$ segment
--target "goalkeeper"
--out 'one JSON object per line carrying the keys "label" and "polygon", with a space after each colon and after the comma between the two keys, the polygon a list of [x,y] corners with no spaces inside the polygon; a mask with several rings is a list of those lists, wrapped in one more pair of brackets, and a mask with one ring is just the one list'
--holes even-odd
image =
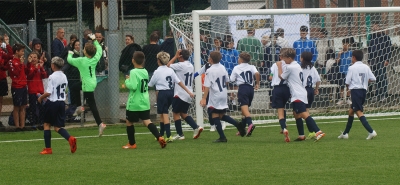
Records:
{"label": "goalkeeper", "polygon": [[68,58],[67,60],[69,64],[78,68],[82,80],[80,83],[84,94],[84,98],[89,105],[90,109],[92,112],[96,122],[99,128],[99,136],[101,136],[106,126],[102,121],[99,115],[95,101],[94,95],[94,91],[96,87],[97,83],[95,72],[96,67],[97,63],[102,55],[102,49],[100,45],[96,39],[94,34],[88,34],[88,38],[94,42],[92,43],[86,43],[84,47],[83,54],[84,52],[85,57],[73,58],[73,51],[69,51]]}

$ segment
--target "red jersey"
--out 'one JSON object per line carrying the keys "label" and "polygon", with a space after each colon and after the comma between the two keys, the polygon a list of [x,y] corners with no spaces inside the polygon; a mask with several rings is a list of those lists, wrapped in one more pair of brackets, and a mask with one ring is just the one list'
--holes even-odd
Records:
{"label": "red jersey", "polygon": [[42,80],[43,79],[47,78],[47,74],[43,67],[36,67],[33,65],[28,64],[27,71],[28,94],[36,94],[38,93],[43,94],[44,92],[44,88]]}
{"label": "red jersey", "polygon": [[6,78],[7,77],[6,72],[8,69],[9,68],[8,61],[12,59],[13,57],[13,53],[12,49],[10,45],[6,45],[6,50],[7,48],[8,53],[4,51],[0,47],[0,80],[2,80]]}
{"label": "red jersey", "polygon": [[12,61],[11,59],[9,62],[9,67],[8,72],[9,70],[9,76],[11,77],[12,81],[12,88],[22,88],[26,87],[27,83],[27,79],[26,74],[25,72],[26,68],[25,64],[21,63],[20,59],[14,57]]}

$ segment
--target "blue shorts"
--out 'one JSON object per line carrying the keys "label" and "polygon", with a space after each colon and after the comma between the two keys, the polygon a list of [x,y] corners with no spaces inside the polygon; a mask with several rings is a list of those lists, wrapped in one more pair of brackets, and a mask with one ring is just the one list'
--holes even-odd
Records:
{"label": "blue shorts", "polygon": [[225,114],[226,113],[226,109],[217,109],[210,107],[208,108],[208,112],[212,114],[212,113],[221,114]]}
{"label": "blue shorts", "polygon": [[130,122],[132,123],[139,122],[139,119],[144,120],[149,120],[150,118],[150,110],[140,111],[132,111],[126,110],[126,119]]}
{"label": "blue shorts", "polygon": [[353,110],[354,111],[359,111],[363,112],[363,105],[365,101],[366,97],[366,90],[364,89],[351,89],[351,98],[352,102],[351,107]]}
{"label": "blue shorts", "polygon": [[305,103],[300,101],[301,102],[292,102],[293,107],[293,111],[297,114],[299,114],[305,112],[306,112],[306,105]]}
{"label": "blue shorts", "polygon": [[243,85],[239,85],[238,94],[238,101],[240,106],[248,105],[250,108],[254,95],[254,90],[253,86],[246,84],[241,84]]}
{"label": "blue shorts", "polygon": [[272,92],[272,108],[278,109],[279,108],[285,108],[286,103],[287,103],[290,98],[290,90],[288,86],[286,85],[277,85],[279,86],[274,86]]}
{"label": "blue shorts", "polygon": [[171,106],[173,99],[174,94],[174,90],[161,90],[158,92],[157,105],[157,114],[168,114],[169,107]]}
{"label": "blue shorts", "polygon": [[182,100],[178,97],[174,97],[172,103],[172,109],[173,113],[182,113],[187,114],[188,110],[190,106],[190,104]]}
{"label": "blue shorts", "polygon": [[311,108],[312,104],[314,101],[314,88],[311,87],[307,87],[305,88],[307,92],[307,96],[308,104],[306,104],[306,108]]}
{"label": "blue shorts", "polygon": [[27,98],[28,94],[27,89],[26,87],[22,88],[11,88],[11,90],[13,101],[13,105],[16,106],[20,106],[27,105]]}
{"label": "blue shorts", "polygon": [[44,123],[48,123],[52,126],[62,128],[60,127],[65,127],[65,103],[64,101],[60,101],[52,102],[48,100],[44,106],[45,110],[44,117]]}

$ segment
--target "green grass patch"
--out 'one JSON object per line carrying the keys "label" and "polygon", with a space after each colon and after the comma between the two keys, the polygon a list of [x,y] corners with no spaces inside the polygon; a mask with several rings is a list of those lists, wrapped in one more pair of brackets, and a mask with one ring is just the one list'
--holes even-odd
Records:
{"label": "green grass patch", "polygon": [[[397,184],[400,180],[398,166],[396,161],[400,161],[397,133],[400,133],[399,119],[395,117],[368,118],[371,125],[378,133],[378,137],[373,140],[366,141],[367,133],[359,121],[355,119],[349,140],[340,140],[336,138],[345,127],[346,119],[324,120],[318,120],[319,126],[327,134],[320,142],[306,141],[285,143],[283,135],[279,134],[278,124],[258,125],[252,136],[243,138],[235,136],[236,130],[231,127],[224,131],[228,139],[228,143],[212,143],[219,135],[215,132],[209,132],[207,128],[197,140],[191,139],[192,131],[185,131],[186,140],[170,142],[165,149],[161,149],[146,127],[136,127],[136,139],[138,148],[134,150],[125,150],[120,148],[127,143],[126,131],[123,125],[108,126],[102,139],[97,137],[97,128],[74,128],[68,129],[70,134],[78,137],[78,151],[74,154],[70,154],[68,142],[63,139],[52,139],[53,155],[43,156],[38,154],[44,146],[42,139],[44,133],[40,131],[29,132],[5,133],[0,133],[0,144],[2,160],[0,164],[0,174],[1,184],[155,184],[270,184]],[[290,122],[288,127],[292,141],[297,137],[297,132],[294,122]],[[58,134],[52,131],[53,138],[61,138]],[[35,140],[5,143],[14,140]]]}

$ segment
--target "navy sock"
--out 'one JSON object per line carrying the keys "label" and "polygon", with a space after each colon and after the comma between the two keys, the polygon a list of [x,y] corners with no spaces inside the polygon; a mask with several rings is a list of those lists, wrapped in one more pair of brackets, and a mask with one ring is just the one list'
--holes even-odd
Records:
{"label": "navy sock", "polygon": [[241,121],[242,125],[246,126],[246,122],[245,118],[242,118]]}
{"label": "navy sock", "polygon": [[245,121],[249,127],[250,124],[252,124],[252,121],[251,117],[245,117]]}
{"label": "navy sock", "polygon": [[228,115],[224,115],[222,118],[222,120],[231,124],[235,126],[236,128],[237,126],[237,121],[232,118],[229,116]]}
{"label": "navy sock", "polygon": [[127,126],[126,129],[129,142],[130,145],[134,145],[136,143],[135,140],[135,129],[133,125],[131,126]]}
{"label": "navy sock", "polygon": [[159,134],[161,133],[159,133],[155,124],[151,123],[146,127],[151,131],[151,132],[157,139],[162,136]]}
{"label": "navy sock", "polygon": [[164,136],[165,126],[163,122],[160,122],[160,135],[163,136]]}
{"label": "navy sock", "polygon": [[185,119],[185,120],[193,129],[197,129],[198,127],[198,126],[194,120],[191,116],[187,116]]}
{"label": "navy sock", "polygon": [[47,148],[51,148],[51,131],[49,130],[44,130],[44,135],[45,147]]}
{"label": "navy sock", "polygon": [[305,119],[306,123],[309,127],[310,129],[311,127],[312,131],[317,132],[320,130],[317,125],[314,119],[310,116]]}
{"label": "navy sock", "polygon": [[208,113],[208,117],[210,124],[210,125],[214,125],[214,122],[212,120],[212,114],[211,109],[208,108],[207,113]]}
{"label": "navy sock", "polygon": [[164,124],[164,126],[167,138],[169,138],[171,135],[170,125],[171,124],[168,123]]}
{"label": "navy sock", "polygon": [[213,118],[213,121],[216,127],[216,129],[218,133],[219,134],[221,139],[223,139],[227,137],[224,135],[224,131],[223,131],[221,122],[219,118]]}
{"label": "navy sock", "polygon": [[354,118],[354,116],[349,116],[348,119],[348,123],[347,121],[346,127],[343,133],[344,135],[350,132],[351,127],[352,129],[352,125]]}
{"label": "navy sock", "polygon": [[359,119],[366,130],[370,133],[374,132],[373,131],[373,130],[369,124],[365,116],[361,116]]}
{"label": "navy sock", "polygon": [[179,120],[175,120],[175,125],[176,131],[178,135],[183,136],[182,125],[180,118]]}
{"label": "navy sock", "polygon": [[58,131],[58,133],[68,141],[68,140],[70,137],[69,133],[63,128],[60,128]]}
{"label": "navy sock", "polygon": [[[296,121],[296,125],[298,132],[299,135],[301,135],[299,136],[304,135],[304,124],[302,118],[297,119],[294,121]],[[307,126],[308,128],[308,123]]]}
{"label": "navy sock", "polygon": [[282,130],[286,128],[286,124],[284,119],[279,119],[279,122]]}

